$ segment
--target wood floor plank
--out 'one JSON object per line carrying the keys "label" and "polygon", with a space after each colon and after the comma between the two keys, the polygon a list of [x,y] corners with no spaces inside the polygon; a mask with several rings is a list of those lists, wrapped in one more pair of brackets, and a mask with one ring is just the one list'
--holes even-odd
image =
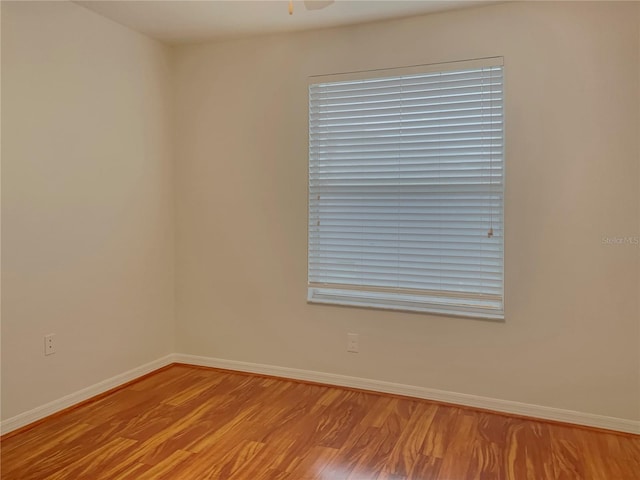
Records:
{"label": "wood floor plank", "polygon": [[203,451],[192,458],[180,473],[180,478],[191,478],[205,480],[226,480],[246,465],[264,448],[264,444],[258,442],[248,441],[242,441],[237,443],[228,442],[225,446],[227,448],[213,448]]}
{"label": "wood floor plank", "polygon": [[[75,461],[60,469],[56,469],[52,474],[46,477],[46,480],[63,480],[71,478],[80,479],[86,479],[95,478],[99,476],[106,478],[111,478],[121,472],[125,466],[123,461],[127,459],[129,454],[133,449],[137,442],[133,440],[117,437],[112,439],[100,447],[87,452]],[[120,462],[113,462],[114,459],[120,459]]]}
{"label": "wood floor plank", "polygon": [[549,428],[551,435],[551,453],[555,478],[559,480],[581,480],[586,479],[586,470],[584,452],[582,451],[578,440],[579,432],[572,428],[561,426],[552,426]]}
{"label": "wood floor plank", "polygon": [[535,421],[418,400],[217,370],[175,365],[103,397],[2,440],[0,447],[1,479],[6,480],[402,480],[471,479],[486,480],[543,480],[552,479],[627,480],[640,479],[640,437]]}
{"label": "wood floor plank", "polygon": [[146,474],[147,471],[153,468],[152,466],[140,463],[134,462],[130,462],[120,473],[111,478],[114,480],[137,480],[141,477]]}
{"label": "wood floor plank", "polygon": [[480,439],[478,424],[478,417],[474,413],[467,411],[460,411],[456,417],[456,421],[449,427],[451,434],[444,453],[437,476],[432,477],[444,480],[451,478],[463,478],[469,474],[474,452],[478,454],[478,450],[473,451]]}
{"label": "wood floor plank", "polygon": [[290,474],[292,478],[308,480],[309,479],[320,478],[323,470],[329,465],[331,465],[338,454],[340,450],[318,446],[313,446],[305,452],[301,452],[299,457],[300,459],[295,468],[291,470]]}
{"label": "wood floor plank", "polygon": [[[192,458],[193,454],[182,450],[176,450],[164,459],[153,466],[139,463],[135,464],[138,469],[130,469],[125,475],[118,477],[121,480],[165,480],[180,478],[179,474],[186,462]],[[143,470],[138,466],[144,466]]]}
{"label": "wood floor plank", "polygon": [[553,456],[553,452],[551,436],[549,425],[543,423],[527,422],[525,425],[525,434],[527,473],[530,478],[554,478],[556,474],[554,466],[545,460]]}
{"label": "wood floor plank", "polygon": [[39,435],[33,435],[29,436],[25,435],[18,436],[13,439],[3,442],[1,452],[3,466],[15,466],[24,463],[28,463],[38,458],[47,457],[50,453],[60,449],[61,445],[73,443],[76,439],[96,427],[86,423],[74,423],[66,424],[56,421],[53,427],[47,424],[41,426]]}
{"label": "wood floor plank", "polygon": [[[477,428],[478,437],[474,439],[471,449],[471,459],[468,465],[468,471],[467,476],[472,479],[493,480],[501,480],[507,478],[505,466],[505,459],[507,428],[509,421],[507,417],[481,412],[476,414],[478,419]],[[554,478],[552,476],[544,478]]]}
{"label": "wood floor plank", "polygon": [[423,461],[423,457],[432,457],[422,455],[425,441],[438,408],[438,406],[434,404],[416,402],[408,420],[397,439],[396,445],[388,459],[387,469],[392,473],[410,477],[413,473],[415,466],[419,461]]}
{"label": "wood floor plank", "polygon": [[[527,457],[526,453],[527,449],[526,426],[526,420],[518,419],[510,419],[507,425],[507,431],[506,450],[504,460],[505,464],[504,468],[506,473],[506,478],[511,479],[530,479],[527,468]],[[545,462],[549,463],[553,462],[553,458],[547,458]]]}
{"label": "wood floor plank", "polygon": [[467,470],[464,475],[470,479],[493,480],[501,480],[507,478],[504,467],[504,451],[494,443],[479,441],[476,440],[470,447],[470,454],[471,458],[467,465]]}
{"label": "wood floor plank", "polygon": [[422,447],[422,454],[429,457],[443,458],[448,447],[454,436],[454,432],[451,427],[457,423],[458,416],[462,413],[460,409],[446,406],[437,406],[436,410],[430,423],[430,428],[426,428],[425,437]]}

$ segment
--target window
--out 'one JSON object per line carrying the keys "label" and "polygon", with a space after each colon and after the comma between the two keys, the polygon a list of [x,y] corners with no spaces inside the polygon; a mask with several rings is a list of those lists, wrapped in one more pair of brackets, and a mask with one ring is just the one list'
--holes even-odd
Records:
{"label": "window", "polygon": [[309,165],[308,298],[310,302],[404,310],[497,319],[503,318],[503,207],[504,174],[503,69],[501,57],[464,62],[330,76],[312,77],[309,89]]}

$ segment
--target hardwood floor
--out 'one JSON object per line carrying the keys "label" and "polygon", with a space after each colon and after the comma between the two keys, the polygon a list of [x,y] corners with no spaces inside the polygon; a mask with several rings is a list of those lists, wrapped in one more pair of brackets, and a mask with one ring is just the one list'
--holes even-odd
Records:
{"label": "hardwood floor", "polygon": [[640,438],[529,420],[409,399],[187,366],[175,365],[93,402],[43,422],[33,428],[2,440],[1,447],[2,480],[100,480],[145,480],[154,479],[205,480],[307,480],[506,479],[580,479],[625,480],[640,479]]}

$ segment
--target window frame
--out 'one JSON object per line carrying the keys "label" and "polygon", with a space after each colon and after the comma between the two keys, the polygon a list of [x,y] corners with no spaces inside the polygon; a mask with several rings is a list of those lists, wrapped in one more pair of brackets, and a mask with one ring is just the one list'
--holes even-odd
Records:
{"label": "window frame", "polygon": [[[439,315],[497,321],[505,321],[505,295],[506,225],[505,210],[506,170],[506,92],[504,76],[504,57],[496,56],[468,60],[359,71],[331,74],[313,75],[308,77],[307,102],[307,130],[308,134],[307,155],[307,303],[312,304],[326,305]],[[311,207],[310,202],[311,162],[310,87],[315,84],[349,81],[366,80],[388,77],[397,77],[409,75],[435,73],[478,68],[502,66],[502,146],[500,154],[502,163],[501,202],[498,214],[501,220],[502,240],[502,261],[500,293],[500,309],[479,309],[476,305],[466,309],[462,304],[438,306],[437,295],[431,296],[427,293],[420,295],[424,298],[432,297],[436,301],[426,301],[412,302],[412,299],[401,299],[402,293],[389,293],[389,299],[380,302],[381,297],[372,297],[366,302],[355,302],[347,296],[341,299],[340,294],[332,295],[330,291],[350,290],[338,287],[310,285],[310,241],[311,231],[310,227]],[[318,290],[326,290],[324,294],[318,295]],[[351,290],[363,292],[355,286]],[[384,287],[379,290],[384,292]],[[369,291],[374,289],[367,287]]]}

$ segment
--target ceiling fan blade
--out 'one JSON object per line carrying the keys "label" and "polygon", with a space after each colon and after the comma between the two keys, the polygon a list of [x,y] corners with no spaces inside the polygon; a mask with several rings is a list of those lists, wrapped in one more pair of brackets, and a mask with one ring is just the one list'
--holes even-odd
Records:
{"label": "ceiling fan blade", "polygon": [[319,10],[327,7],[332,4],[336,0],[304,0],[304,4],[306,9],[309,10]]}

